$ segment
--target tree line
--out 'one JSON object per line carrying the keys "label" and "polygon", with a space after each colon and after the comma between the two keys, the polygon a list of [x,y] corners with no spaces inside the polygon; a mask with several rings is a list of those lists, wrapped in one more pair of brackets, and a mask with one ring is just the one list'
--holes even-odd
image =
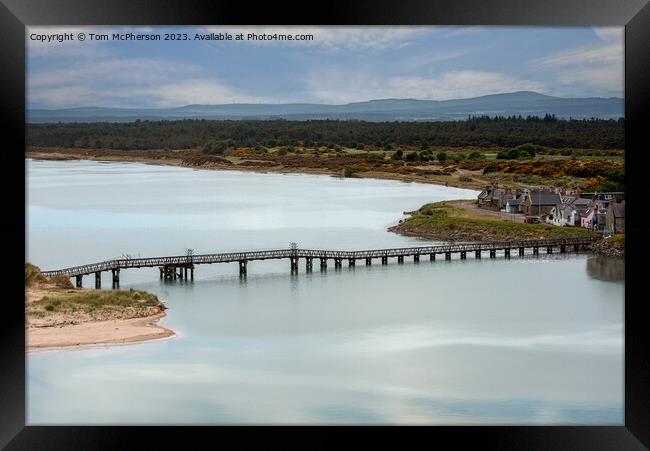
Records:
{"label": "tree line", "polygon": [[193,148],[216,149],[238,147],[276,147],[280,146],[376,148],[393,151],[401,146],[438,147],[513,147],[525,144],[555,148],[624,149],[624,119],[562,120],[549,115],[545,117],[474,117],[461,121],[423,122],[380,122],[325,120],[292,121],[286,120],[217,120],[195,119],[168,121],[141,121],[117,123],[65,123],[27,124],[27,145],[34,147],[100,148],[118,149],[180,149]]}

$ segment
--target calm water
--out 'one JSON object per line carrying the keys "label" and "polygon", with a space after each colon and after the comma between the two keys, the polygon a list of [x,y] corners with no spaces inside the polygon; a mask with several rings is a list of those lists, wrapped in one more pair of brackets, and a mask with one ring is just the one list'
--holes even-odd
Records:
{"label": "calm water", "polygon": [[[169,305],[168,316],[160,322],[179,334],[171,339],[130,345],[35,353],[28,356],[28,424],[220,424],[224,423],[335,424],[623,424],[623,282],[620,262],[569,254],[479,261],[460,260],[365,266],[320,272],[316,261],[313,273],[290,274],[288,260],[250,262],[246,280],[239,279],[236,263],[196,267],[194,282],[160,282],[157,268],[121,271],[121,288],[135,287],[157,293]],[[474,191],[397,182],[302,175],[236,173],[121,163],[28,161],[28,260],[47,270],[128,255],[136,256],[177,255],[192,247],[196,253],[286,247],[294,240],[304,247],[355,249],[415,245],[423,242],[384,231],[402,217],[402,212],[438,200],[475,197]],[[94,277],[84,278],[85,287],[94,285]],[[109,286],[109,274],[104,274],[103,286]]]}

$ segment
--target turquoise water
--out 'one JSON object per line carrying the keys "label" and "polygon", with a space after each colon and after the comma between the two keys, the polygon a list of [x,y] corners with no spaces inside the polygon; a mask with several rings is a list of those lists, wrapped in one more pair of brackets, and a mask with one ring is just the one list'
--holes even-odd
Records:
{"label": "turquoise water", "polygon": [[[134,287],[154,292],[169,305],[168,315],[160,322],[178,334],[170,339],[127,345],[29,353],[27,368],[28,424],[623,424],[623,281],[618,277],[620,262],[592,258],[586,255],[559,254],[479,260],[460,260],[380,265],[320,271],[316,261],[313,273],[290,274],[288,260],[250,262],[246,279],[239,278],[237,264],[197,266],[194,282],[159,281],[157,268],[121,271],[121,288]],[[29,160],[27,168],[27,259],[46,270],[128,255],[136,256],[177,255],[192,247],[196,253],[286,247],[295,240],[301,247],[355,249],[417,245],[424,241],[385,232],[407,211],[437,200],[475,197],[475,191],[400,182],[318,176],[206,171],[141,164]],[[83,285],[92,287],[95,277],[86,277]],[[108,273],[102,282],[109,287]]]}

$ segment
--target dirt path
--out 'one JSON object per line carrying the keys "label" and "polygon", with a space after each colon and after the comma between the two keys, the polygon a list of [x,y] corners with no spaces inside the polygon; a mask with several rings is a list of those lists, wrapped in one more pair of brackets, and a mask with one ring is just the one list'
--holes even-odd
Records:
{"label": "dirt path", "polygon": [[478,208],[475,201],[463,201],[455,202],[454,205],[480,215],[496,217],[511,221],[520,223],[524,223],[525,215],[523,214],[513,214],[504,212]]}

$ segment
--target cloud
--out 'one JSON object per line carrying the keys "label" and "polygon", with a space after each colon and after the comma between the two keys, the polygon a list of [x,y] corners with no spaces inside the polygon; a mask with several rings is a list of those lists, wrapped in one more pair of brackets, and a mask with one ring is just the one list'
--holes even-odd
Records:
{"label": "cloud", "polygon": [[139,94],[147,95],[156,106],[175,106],[191,104],[213,104],[236,103],[258,103],[268,101],[263,98],[245,95],[235,88],[228,86],[212,80],[195,79],[176,83],[163,84],[149,89],[139,91]]}
{"label": "cloud", "polygon": [[258,102],[263,99],[250,96],[215,79],[203,77],[199,66],[152,58],[127,58],[79,63],[61,68],[37,71],[27,75],[27,96],[29,104],[49,108],[59,108],[94,105],[121,107],[125,106],[158,107],[178,106],[195,103],[225,103]]}
{"label": "cloud", "polygon": [[343,103],[383,98],[409,98],[439,100],[445,100],[457,98],[463,98],[525,90],[544,92],[546,87],[539,82],[521,79],[496,72],[468,70],[448,71],[436,77],[408,76],[379,77],[361,73],[338,71],[320,72],[312,75],[307,81],[307,91],[312,93],[319,101],[335,103]]}
{"label": "cloud", "polygon": [[338,26],[243,26],[239,27],[219,26],[203,28],[208,32],[221,33],[227,32],[233,34],[243,33],[246,37],[249,33],[264,34],[289,34],[314,35],[313,40],[290,41],[268,41],[248,40],[243,42],[258,44],[278,44],[298,46],[316,46],[332,50],[345,49],[354,49],[361,50],[395,48],[407,45],[415,38],[431,33],[441,33],[445,31],[456,31],[448,27],[439,27],[429,26],[425,27],[405,26],[364,26],[360,27]]}
{"label": "cloud", "polygon": [[528,65],[532,70],[544,72],[557,80],[562,84],[580,90],[587,88],[595,88],[611,95],[622,95],[624,83],[624,29],[620,27],[604,27],[592,29],[599,38],[600,42],[557,52],[547,56],[533,60]]}

